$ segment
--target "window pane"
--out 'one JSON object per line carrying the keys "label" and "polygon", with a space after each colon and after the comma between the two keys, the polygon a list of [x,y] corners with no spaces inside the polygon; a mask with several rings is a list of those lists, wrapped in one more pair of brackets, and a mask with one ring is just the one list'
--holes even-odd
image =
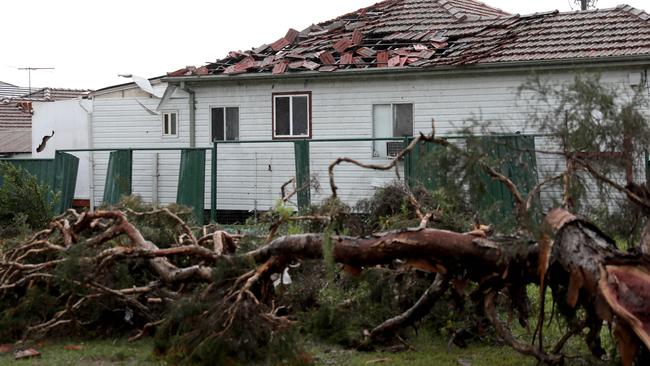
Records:
{"label": "window pane", "polygon": [[393,137],[413,136],[413,104],[394,104],[394,112],[395,118],[393,128]]}
{"label": "window pane", "polygon": [[238,140],[239,136],[239,109],[236,107],[230,107],[226,109],[226,140]]}
{"label": "window pane", "polygon": [[308,135],[308,96],[297,96],[293,98],[293,108],[292,112],[293,116],[293,135]]}
{"label": "window pane", "polygon": [[213,141],[220,141],[224,140],[224,108],[213,108],[211,114],[212,122],[212,137]]}
{"label": "window pane", "polygon": [[171,115],[170,113],[170,134],[172,135],[176,135],[177,133],[177,126],[176,113],[172,113]]}
{"label": "window pane", "polygon": [[[377,138],[384,137],[392,137],[393,128],[392,107],[389,103],[385,105],[373,105],[373,137]],[[387,156],[386,141],[374,141],[374,151],[377,156],[383,157]]]}
{"label": "window pane", "polygon": [[163,115],[163,133],[164,135],[168,135],[169,133],[169,114],[165,113]]}
{"label": "window pane", "polygon": [[290,135],[289,115],[290,111],[289,104],[290,97],[275,97],[275,136],[285,136]]}

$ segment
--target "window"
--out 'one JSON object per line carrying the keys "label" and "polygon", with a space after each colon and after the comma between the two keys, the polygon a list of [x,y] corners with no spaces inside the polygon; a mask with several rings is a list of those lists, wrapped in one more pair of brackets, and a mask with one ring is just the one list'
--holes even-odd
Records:
{"label": "window", "polygon": [[178,135],[177,124],[177,112],[162,112],[162,123],[163,121],[162,132],[163,136],[169,136],[174,137]]}
{"label": "window", "polygon": [[239,140],[239,107],[219,107],[217,108],[212,108],[211,113],[211,119],[212,141],[232,141]]}
{"label": "window", "polygon": [[311,137],[311,93],[307,92],[305,93],[277,94],[273,94],[273,138],[280,138]]}
{"label": "window", "polygon": [[[408,137],[413,136],[414,131],[413,118],[413,104],[378,104],[373,106],[373,137],[377,138],[390,137]],[[380,157],[385,157],[392,156],[391,142],[387,141],[374,141],[373,156]],[[397,143],[401,146],[401,142]]]}

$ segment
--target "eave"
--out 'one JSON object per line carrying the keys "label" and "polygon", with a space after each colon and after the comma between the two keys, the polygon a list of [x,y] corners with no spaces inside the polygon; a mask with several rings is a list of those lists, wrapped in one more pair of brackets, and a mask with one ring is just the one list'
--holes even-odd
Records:
{"label": "eave", "polygon": [[351,69],[329,72],[307,71],[277,75],[270,73],[253,73],[234,75],[199,75],[175,77],[163,77],[161,81],[173,84],[178,84],[182,82],[191,83],[224,83],[246,81],[268,81],[315,79],[377,78],[386,77],[465,75],[495,73],[560,71],[565,70],[588,69],[605,69],[615,67],[645,67],[650,66],[650,55],[641,55],[637,56],[620,56],[578,59],[566,59],[489,63],[454,66],[440,66],[428,68],[413,68],[405,67],[383,68]]}

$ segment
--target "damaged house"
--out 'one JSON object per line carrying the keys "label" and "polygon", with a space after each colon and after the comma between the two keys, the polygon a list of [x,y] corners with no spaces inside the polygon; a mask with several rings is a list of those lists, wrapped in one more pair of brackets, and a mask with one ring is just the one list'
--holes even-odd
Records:
{"label": "damaged house", "polygon": [[[386,163],[402,142],[375,140],[382,138],[402,138],[430,132],[434,121],[437,135],[453,134],[470,118],[497,121],[498,132],[529,135],[539,132],[525,122],[530,106],[518,101],[517,90],[534,72],[560,82],[571,81],[577,70],[601,73],[603,81],[629,86],[644,84],[650,60],[650,15],[630,6],[563,13],[555,11],[528,15],[509,14],[474,0],[387,0],[300,31],[291,29],[283,36],[251,50],[230,52],[226,57],[203,66],[182,68],[157,81],[166,87],[164,95],[155,97],[134,85],[113,87],[93,93],[92,147],[107,149],[149,147],[210,147],[217,140],[217,207],[222,213],[269,209],[278,198],[281,185],[297,174],[293,140],[309,140],[308,168],[311,178],[322,183],[311,187],[311,201],[317,202],[330,195],[327,179],[327,165],[339,156],[347,156],[365,163]],[[178,152],[155,153],[146,151],[133,153],[133,192],[162,203],[175,202],[180,157]],[[368,172],[348,165],[337,168],[338,195],[350,205],[373,194],[373,187],[383,186],[396,178],[394,172]],[[95,152],[94,159],[95,204],[102,200],[109,153]],[[554,163],[539,155],[534,160],[536,171],[529,172],[534,180],[554,168]],[[205,209],[210,207],[211,155],[206,150]],[[533,144],[544,144],[543,139],[535,138]]]}

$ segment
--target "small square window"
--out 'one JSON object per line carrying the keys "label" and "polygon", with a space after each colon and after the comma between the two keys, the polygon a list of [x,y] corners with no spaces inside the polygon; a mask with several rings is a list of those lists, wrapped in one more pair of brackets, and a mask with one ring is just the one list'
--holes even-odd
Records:
{"label": "small square window", "polygon": [[[413,104],[407,103],[399,104],[381,104],[373,105],[373,137],[377,138],[400,137],[409,137],[413,136],[414,130],[413,116],[414,112]],[[388,157],[394,155],[392,147],[396,143],[388,141],[375,141],[373,145],[373,156],[378,157]]]}
{"label": "small square window", "polygon": [[234,141],[239,140],[239,107],[218,107],[211,109],[211,119],[212,141]]}
{"label": "small square window", "polygon": [[311,93],[297,93],[293,94],[273,94],[273,138],[288,138],[303,137],[307,138],[311,137]]}
{"label": "small square window", "polygon": [[178,136],[177,130],[178,132],[177,121],[177,112],[163,112],[162,115],[162,136]]}

